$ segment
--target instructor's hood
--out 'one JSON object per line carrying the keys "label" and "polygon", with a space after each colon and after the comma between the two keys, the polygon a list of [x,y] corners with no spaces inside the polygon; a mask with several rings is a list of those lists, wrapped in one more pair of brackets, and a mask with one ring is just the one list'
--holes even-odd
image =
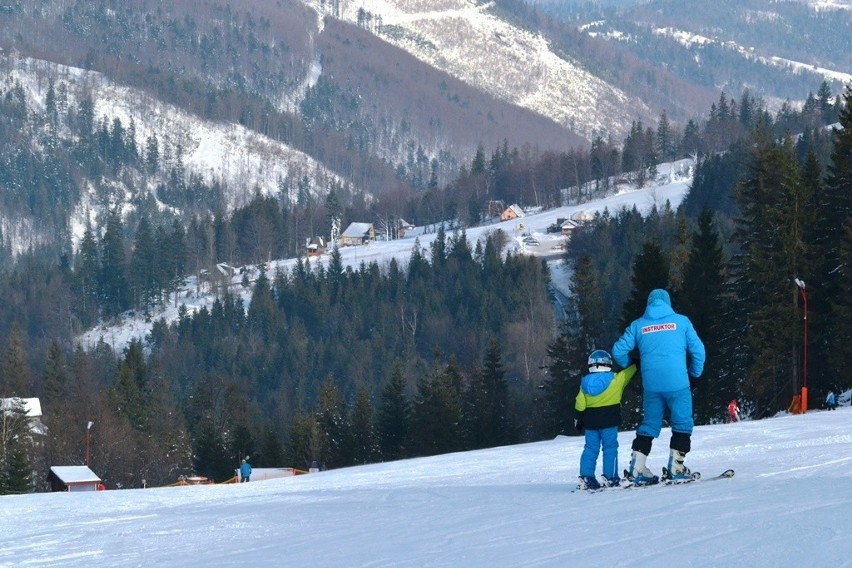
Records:
{"label": "instructor's hood", "polygon": [[647,304],[644,316],[651,319],[656,319],[668,316],[675,313],[671,306],[671,302],[669,294],[665,289],[653,289],[648,296]]}

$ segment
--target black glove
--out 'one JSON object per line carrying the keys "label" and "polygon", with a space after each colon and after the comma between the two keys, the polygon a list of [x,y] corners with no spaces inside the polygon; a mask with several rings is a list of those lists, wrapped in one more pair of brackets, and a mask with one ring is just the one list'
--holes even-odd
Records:
{"label": "black glove", "polygon": [[639,357],[633,356],[630,359],[630,363],[636,366],[637,373],[641,370],[641,366]]}
{"label": "black glove", "polygon": [[578,433],[582,434],[584,431],[584,423],[583,418],[584,417],[580,416],[579,417],[575,417],[574,422],[574,426]]}
{"label": "black glove", "polygon": [[690,388],[693,392],[695,390],[699,382],[698,378],[690,376],[689,379]]}

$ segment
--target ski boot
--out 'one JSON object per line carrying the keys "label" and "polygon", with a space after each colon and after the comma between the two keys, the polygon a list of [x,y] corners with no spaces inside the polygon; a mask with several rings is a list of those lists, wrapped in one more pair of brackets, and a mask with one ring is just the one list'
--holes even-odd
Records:
{"label": "ski boot", "polygon": [[610,488],[621,487],[621,481],[618,477],[614,477],[608,478],[604,477],[602,484],[605,487]]}
{"label": "ski boot", "polygon": [[659,483],[659,478],[655,475],[647,468],[646,463],[647,455],[634,450],[631,456],[629,469],[626,476],[634,485],[638,486],[653,485]]}
{"label": "ski boot", "polygon": [[601,485],[597,479],[593,476],[579,476],[580,483],[578,489],[597,490],[601,488]]}
{"label": "ski boot", "polygon": [[689,468],[684,465],[685,453],[671,448],[669,461],[664,476],[667,482],[674,483],[681,483],[693,481],[693,475]]}

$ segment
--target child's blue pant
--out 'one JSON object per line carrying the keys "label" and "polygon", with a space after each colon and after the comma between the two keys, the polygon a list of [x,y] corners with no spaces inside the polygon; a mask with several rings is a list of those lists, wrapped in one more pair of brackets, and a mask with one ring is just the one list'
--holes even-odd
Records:
{"label": "child's blue pant", "polygon": [[602,446],[603,449],[603,475],[609,479],[618,477],[618,427],[613,427],[597,430],[585,429],[585,445],[581,456],[580,471],[580,476],[595,476],[597,458]]}

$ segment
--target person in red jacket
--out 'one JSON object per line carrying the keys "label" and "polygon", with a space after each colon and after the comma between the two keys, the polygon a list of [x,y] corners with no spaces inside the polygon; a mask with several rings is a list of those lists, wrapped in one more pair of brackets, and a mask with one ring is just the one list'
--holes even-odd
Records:
{"label": "person in red jacket", "polygon": [[740,420],[739,415],[739,409],[735,399],[731,400],[728,406],[728,418],[727,422],[730,423],[737,422]]}

